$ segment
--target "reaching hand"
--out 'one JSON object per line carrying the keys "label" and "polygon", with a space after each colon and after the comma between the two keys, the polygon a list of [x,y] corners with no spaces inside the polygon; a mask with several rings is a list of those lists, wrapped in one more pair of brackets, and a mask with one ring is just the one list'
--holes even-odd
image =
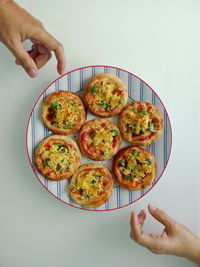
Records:
{"label": "reaching hand", "polygon": [[131,238],[141,245],[144,246],[154,253],[159,254],[172,254],[177,256],[184,257],[200,265],[200,240],[195,236],[184,226],[180,224],[174,220],[161,210],[149,204],[148,208],[151,215],[157,220],[165,226],[164,230],[160,236],[144,233],[142,229],[146,216],[144,209],[138,215],[132,211],[130,224],[131,228]]}
{"label": "reaching hand", "polygon": [[[0,0],[0,39],[10,50],[16,58],[16,64],[21,65],[29,75],[29,76],[34,77],[37,75],[38,69],[42,67],[51,57],[51,51],[54,51],[56,57],[58,61],[57,68],[59,74],[63,74],[65,67],[65,56],[63,46],[52,36],[46,31],[42,24],[14,2],[10,0]],[[26,39],[30,39],[33,44],[32,48],[29,52],[25,50],[22,44]]]}

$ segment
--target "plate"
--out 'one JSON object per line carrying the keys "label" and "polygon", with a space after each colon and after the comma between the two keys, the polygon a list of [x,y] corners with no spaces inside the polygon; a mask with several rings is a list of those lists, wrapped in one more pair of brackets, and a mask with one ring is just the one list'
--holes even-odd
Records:
{"label": "plate", "polygon": [[[172,133],[170,121],[168,114],[161,100],[152,88],[146,83],[135,75],[125,70],[123,70],[115,67],[95,65],[97,66],[87,66],[69,72],[60,77],[48,86],[42,93],[36,101],[30,114],[27,126],[26,137],[26,144],[28,157],[32,168],[36,176],[45,189],[59,200],[76,208],[88,210],[103,211],[117,209],[124,207],[138,200],[150,191],[158,181],[162,175],[167,165],[171,153],[172,137]],[[62,90],[69,90],[82,96],[83,90],[87,82],[90,78],[99,73],[109,73],[114,74],[117,76],[127,85],[129,98],[129,103],[136,101],[142,101],[151,103],[157,107],[162,113],[164,120],[164,129],[162,135],[157,141],[146,148],[153,154],[157,162],[157,175],[152,184],[148,187],[139,191],[130,191],[118,185],[113,176],[114,184],[113,193],[108,201],[99,208],[87,209],[74,202],[70,197],[68,188],[70,179],[66,179],[61,181],[51,181],[45,178],[38,172],[34,163],[34,155],[37,145],[45,138],[53,133],[43,124],[41,117],[41,107],[46,97],[52,92]],[[112,159],[108,161],[98,162],[106,166],[111,170]],[[82,164],[93,161],[82,155]],[[88,112],[87,115],[87,121],[97,117]],[[117,124],[118,115],[109,119]],[[123,140],[122,143],[121,148],[131,145]],[[70,135],[73,139],[77,140],[78,133]]]}

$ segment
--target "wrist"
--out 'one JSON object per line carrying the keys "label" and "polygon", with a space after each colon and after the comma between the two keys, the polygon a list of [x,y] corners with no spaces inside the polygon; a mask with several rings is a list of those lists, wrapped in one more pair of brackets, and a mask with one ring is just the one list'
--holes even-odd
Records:
{"label": "wrist", "polygon": [[195,263],[199,266],[200,266],[200,239],[196,238],[195,242],[192,242],[191,245],[191,249],[190,249],[185,257],[186,258],[191,261]]}

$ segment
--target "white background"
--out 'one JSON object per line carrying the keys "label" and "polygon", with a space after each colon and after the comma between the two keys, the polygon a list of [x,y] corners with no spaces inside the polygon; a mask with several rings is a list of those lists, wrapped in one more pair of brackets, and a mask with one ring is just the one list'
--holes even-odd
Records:
{"label": "white background", "polygon": [[[199,103],[200,99],[200,0],[194,0],[103,0],[99,1],[85,0],[74,0],[40,1],[22,0],[17,2],[41,21],[50,33],[63,43],[66,52],[67,64],[66,71],[83,66],[95,64],[104,64],[123,68],[137,75],[149,84],[158,94],[165,105],[171,120],[173,132],[173,141],[171,157],[166,170],[159,182],[149,193],[137,202],[125,208],[108,212],[92,212],[75,209],[58,201],[41,186],[34,174],[27,159],[25,141],[26,124],[33,105],[40,94],[50,83],[58,77],[55,57],[39,72],[38,78],[30,79],[22,69],[14,64],[14,59],[10,52],[0,43],[0,51],[0,149],[0,267],[39,267],[68,266],[72,267],[85,266],[89,267],[116,266],[163,266],[195,266],[187,260],[172,256],[154,255],[129,239],[129,220],[132,209],[138,211],[151,203],[163,209],[174,218],[189,227],[196,235],[200,236],[200,176],[199,172],[200,158],[197,152],[200,147],[199,137],[200,133]],[[161,233],[162,227],[148,215],[144,230],[156,234]]]}

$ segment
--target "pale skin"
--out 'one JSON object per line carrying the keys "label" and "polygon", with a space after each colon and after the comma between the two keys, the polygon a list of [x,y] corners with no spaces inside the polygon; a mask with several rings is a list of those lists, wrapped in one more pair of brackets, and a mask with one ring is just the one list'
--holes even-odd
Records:
{"label": "pale skin", "polygon": [[[51,57],[51,51],[54,52],[57,59],[57,69],[59,74],[63,74],[65,69],[66,62],[65,58],[64,49],[61,43],[56,40],[51,34],[47,32],[41,22],[36,19],[18,5],[12,0],[0,0],[0,40],[12,53],[16,58],[15,62],[17,65],[21,65],[30,77],[36,77],[40,68],[46,64]],[[25,50],[22,44],[27,38],[33,43],[32,48],[28,51]]]}
{"label": "pale skin", "polygon": [[190,230],[183,225],[177,222],[166,214],[165,212],[157,208],[152,205],[148,205],[148,209],[150,214],[165,227],[161,235],[158,236],[146,233],[142,231],[142,228],[146,218],[146,212],[142,209],[138,215],[134,212],[132,212],[131,217],[130,224],[131,228],[130,237],[134,240],[139,244],[145,247],[154,253],[159,254],[170,254],[175,255],[180,257],[184,257],[200,266],[200,239],[195,236]]}

